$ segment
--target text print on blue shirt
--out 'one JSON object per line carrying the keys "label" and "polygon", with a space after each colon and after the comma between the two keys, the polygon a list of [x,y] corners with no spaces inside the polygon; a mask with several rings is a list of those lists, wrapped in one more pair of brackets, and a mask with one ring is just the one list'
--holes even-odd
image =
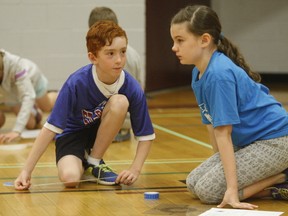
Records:
{"label": "text print on blue shirt", "polygon": [[210,114],[209,114],[205,104],[203,103],[198,105],[200,106],[199,107],[201,111],[208,121],[212,124],[212,118]]}
{"label": "text print on blue shirt", "polygon": [[83,119],[83,123],[86,125],[90,124],[94,122],[98,119],[101,118],[103,110],[107,102],[108,101],[104,101],[101,103],[95,108],[91,111],[90,111],[83,109],[82,112]]}

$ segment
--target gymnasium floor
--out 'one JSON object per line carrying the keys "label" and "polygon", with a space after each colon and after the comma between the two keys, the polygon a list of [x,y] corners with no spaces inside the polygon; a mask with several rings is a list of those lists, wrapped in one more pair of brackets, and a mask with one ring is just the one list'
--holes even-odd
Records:
{"label": "gymnasium floor", "polygon": [[[138,180],[133,186],[103,186],[88,182],[82,182],[78,188],[72,189],[65,189],[58,179],[54,153],[54,143],[51,143],[37,165],[33,173],[31,190],[25,191],[15,191],[13,187],[6,186],[13,182],[20,171],[30,150],[33,139],[23,139],[13,144],[28,144],[26,148],[18,150],[0,150],[0,215],[18,216],[35,215],[47,216],[96,215],[106,216],[163,215],[191,216],[198,215],[216,206],[201,204],[198,199],[193,199],[187,191],[185,184],[185,179],[189,172],[213,153],[208,143],[208,137],[205,127],[201,124],[199,112],[192,92],[189,87],[176,89],[148,94],[148,103],[157,138],[154,142],[151,151]],[[137,144],[133,138],[129,141],[118,143],[112,143],[104,158],[107,164],[117,171],[128,168],[134,156]],[[259,205],[259,210],[272,211],[284,211],[284,215],[288,215],[288,201],[262,200],[250,200],[250,202]],[[278,85],[271,88],[272,94],[288,108],[288,87]],[[160,195],[159,200],[145,200],[143,192],[157,191]],[[8,122],[1,131],[6,130],[13,125],[15,117],[8,113]]]}

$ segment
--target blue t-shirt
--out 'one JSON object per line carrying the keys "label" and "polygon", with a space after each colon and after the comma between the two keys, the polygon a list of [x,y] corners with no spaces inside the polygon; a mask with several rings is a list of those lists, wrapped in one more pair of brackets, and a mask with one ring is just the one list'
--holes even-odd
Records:
{"label": "blue t-shirt", "polygon": [[[93,74],[92,68],[93,64],[90,64],[81,68],[72,74],[66,81],[60,91],[54,107],[45,124],[46,127],[59,134],[57,138],[66,134],[75,132],[96,123],[96,121],[100,120],[104,108],[109,99],[101,91],[101,86],[97,86]],[[155,134],[149,114],[145,95],[139,83],[128,73],[124,71],[123,74],[123,82],[121,87],[119,87],[118,93],[126,96],[129,102],[129,108],[131,123],[133,132],[136,137],[149,137],[154,140]]]}
{"label": "blue t-shirt", "polygon": [[252,80],[243,69],[232,62],[227,56],[220,52],[215,51],[212,56],[206,70],[201,79],[198,79],[199,75],[199,70],[195,67],[192,72],[192,87],[202,115],[202,122],[205,124],[212,124],[214,128],[220,126],[229,125],[233,125],[232,136],[233,145],[242,146],[248,145],[257,140],[262,140],[280,137],[288,134],[288,116],[286,111],[282,106],[273,96],[269,94],[269,89],[263,85]]}

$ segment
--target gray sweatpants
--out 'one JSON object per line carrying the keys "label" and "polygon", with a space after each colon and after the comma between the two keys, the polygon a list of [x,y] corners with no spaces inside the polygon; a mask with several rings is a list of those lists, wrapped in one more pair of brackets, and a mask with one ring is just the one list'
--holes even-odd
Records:
{"label": "gray sweatpants", "polygon": [[[267,140],[257,141],[245,147],[235,151],[238,181],[239,195],[240,200],[242,199],[243,189],[248,186],[261,180],[276,174],[280,173],[288,167],[288,136]],[[203,203],[214,204],[221,203],[226,189],[226,182],[224,172],[219,153],[216,153],[193,170],[188,176],[186,180],[187,186],[192,195],[199,198]]]}

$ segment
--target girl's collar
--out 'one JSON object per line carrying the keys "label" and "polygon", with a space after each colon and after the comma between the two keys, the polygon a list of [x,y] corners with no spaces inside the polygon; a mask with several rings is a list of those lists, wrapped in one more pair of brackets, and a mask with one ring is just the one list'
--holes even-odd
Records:
{"label": "girl's collar", "polygon": [[209,67],[209,66],[217,54],[218,52],[219,54],[218,50],[217,50],[213,51],[213,52],[211,56],[205,69],[203,73],[202,74],[198,68],[196,69],[198,69],[198,73],[197,80],[199,80],[205,75],[207,70]]}

